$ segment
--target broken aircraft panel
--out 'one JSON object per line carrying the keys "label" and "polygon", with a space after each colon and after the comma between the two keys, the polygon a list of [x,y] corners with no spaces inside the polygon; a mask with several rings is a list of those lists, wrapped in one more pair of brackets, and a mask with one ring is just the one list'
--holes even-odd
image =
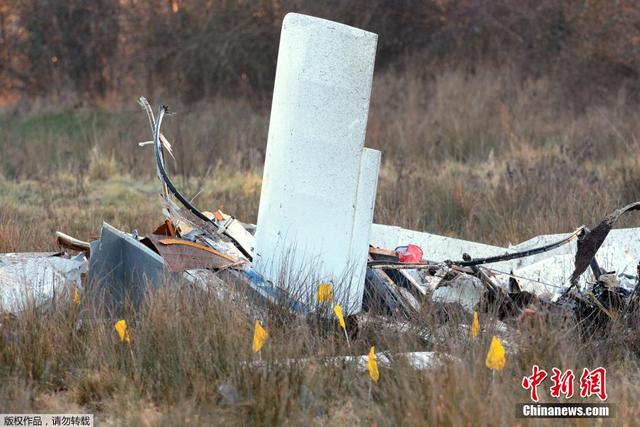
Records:
{"label": "broken aircraft panel", "polygon": [[11,253],[0,255],[0,309],[10,313],[15,313],[22,310],[31,304],[40,306],[51,301],[58,295],[68,295],[71,287],[82,288],[82,275],[87,272],[87,260],[83,254],[73,257],[67,257],[54,253],[29,253],[19,254]]}

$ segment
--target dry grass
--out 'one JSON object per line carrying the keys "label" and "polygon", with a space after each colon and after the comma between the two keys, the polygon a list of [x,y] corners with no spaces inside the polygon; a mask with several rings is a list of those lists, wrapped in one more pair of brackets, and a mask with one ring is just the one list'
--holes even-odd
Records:
{"label": "dry grass", "polygon": [[[27,310],[16,318],[2,321],[0,337],[0,412],[93,411],[105,425],[437,425],[514,425],[515,404],[529,399],[519,382],[535,362],[547,369],[607,366],[610,400],[619,409],[615,424],[634,424],[640,412],[635,396],[638,392],[638,336],[615,323],[604,338],[580,340],[573,326],[553,317],[525,327],[509,340],[518,353],[510,352],[507,368],[494,378],[483,365],[487,344],[499,326],[490,314],[480,316],[485,331],[474,341],[458,323],[469,323],[465,317],[443,324],[428,306],[401,334],[389,325],[365,322],[348,350],[338,330],[324,322],[286,317],[272,311],[265,322],[271,336],[263,353],[265,367],[251,367],[251,319],[233,304],[199,291],[167,289],[153,292],[140,310],[126,313],[132,329],[131,347],[119,343],[113,329],[111,312],[89,293],[78,308],[60,300],[52,310]],[[384,151],[375,221],[499,244],[523,240],[540,233],[568,231],[582,224],[592,225],[616,206],[640,199],[640,182],[635,171],[639,162],[638,117],[622,96],[609,105],[574,113],[557,110],[546,80],[523,81],[507,70],[480,70],[473,76],[452,72],[427,84],[415,75],[388,72],[376,78],[366,145]],[[0,119],[0,252],[55,249],[53,233],[58,229],[83,239],[95,237],[103,220],[125,230],[150,231],[161,219],[150,149],[136,147],[149,136],[145,116],[132,108],[125,111],[87,111]],[[178,186],[197,198],[196,205],[210,210],[219,207],[245,221],[255,222],[269,111],[238,100],[220,100],[202,106],[172,108],[180,113],[168,120],[166,130],[175,142],[177,163],[172,165]],[[463,362],[428,372],[417,372],[400,360],[383,370],[369,400],[367,375],[349,365],[327,366],[321,359],[338,354],[364,354],[372,343],[381,351],[436,350],[451,353]],[[225,383],[238,390],[238,399],[228,402],[218,390]],[[275,362],[286,358],[311,360],[284,366]]]}
{"label": "dry grass", "polygon": [[[282,313],[272,312],[265,321],[270,337],[262,353],[262,364],[250,349],[251,319],[231,301],[220,301],[214,294],[185,288],[153,291],[141,309],[124,314],[130,325],[131,345],[121,343],[113,330],[110,312],[91,294],[85,295],[79,308],[63,300],[49,310],[29,309],[16,318],[3,322],[0,349],[3,411],[51,412],[69,410],[96,412],[101,425],[341,425],[513,425],[516,402],[527,402],[528,394],[518,384],[534,363],[578,370],[585,366],[607,366],[610,399],[618,408],[617,424],[632,423],[640,413],[640,408],[632,397],[637,393],[638,369],[636,355],[626,346],[639,344],[636,337],[619,333],[620,324],[606,338],[582,341],[573,327],[557,319],[522,327],[519,334],[508,336],[509,344],[520,352],[509,353],[507,368],[494,377],[484,366],[484,357],[491,335],[503,333],[490,315],[480,315],[484,330],[478,339],[469,339],[468,329],[460,327],[457,317],[441,324],[427,309],[400,335],[391,323],[362,323],[358,338],[347,349],[341,332],[325,322],[287,318],[284,323]],[[373,386],[371,401],[368,394],[368,375],[350,364],[326,363],[326,358],[337,355],[365,353],[372,343],[381,351],[393,353],[409,349],[443,351],[454,355],[461,360],[430,371],[416,371],[400,358],[381,370],[381,380]],[[235,389],[235,398],[221,390],[221,386]],[[584,420],[573,425],[588,425]]]}

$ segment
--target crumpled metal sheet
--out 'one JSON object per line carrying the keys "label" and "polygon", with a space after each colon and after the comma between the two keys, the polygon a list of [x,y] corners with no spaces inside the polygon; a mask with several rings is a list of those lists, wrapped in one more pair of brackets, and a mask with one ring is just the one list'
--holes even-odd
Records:
{"label": "crumpled metal sheet", "polygon": [[474,276],[464,274],[460,274],[450,282],[441,285],[432,293],[432,301],[442,303],[458,303],[467,311],[471,313],[476,309],[481,299],[485,289],[480,279]]}
{"label": "crumpled metal sheet", "polygon": [[[453,364],[462,363],[461,359],[447,353],[442,352],[424,351],[406,352],[393,354],[388,352],[382,352],[376,353],[376,358],[377,364],[381,367],[390,367],[393,363],[397,363],[403,361],[416,370],[423,371],[437,369],[453,363]],[[358,369],[362,370],[366,370],[368,366],[368,355],[362,355],[358,356],[341,356],[327,359],[334,364],[343,363],[355,363]]]}
{"label": "crumpled metal sheet", "polygon": [[115,302],[121,302],[128,298],[135,304],[139,303],[148,285],[156,287],[168,280],[179,280],[180,274],[168,271],[162,257],[132,236],[117,229],[106,223],[103,223],[100,240],[91,242],[91,257],[89,265],[88,278],[89,284],[99,287],[112,297]]}
{"label": "crumpled metal sheet", "polygon": [[583,238],[579,239],[577,246],[577,251],[575,261],[575,269],[570,278],[571,285],[576,284],[579,278],[589,266],[592,259],[596,254],[604,242],[613,227],[620,217],[628,212],[634,211],[640,209],[640,202],[635,202],[621,208],[608,215],[604,220],[586,234]]}
{"label": "crumpled metal sheet", "polygon": [[[498,282],[504,289],[508,289],[509,273],[513,273],[522,289],[538,296],[557,299],[568,286],[570,277],[575,269],[575,258],[578,247],[576,240],[551,251],[519,259],[489,264],[481,267],[494,272]],[[393,226],[373,224],[371,241],[373,245],[390,248],[409,243],[419,244],[424,251],[426,260],[440,262],[450,259],[460,259],[465,252],[475,257],[487,257],[544,246],[567,237],[570,233],[537,236],[515,245],[505,248],[415,231]],[[640,260],[640,228],[611,229],[605,240],[601,242],[595,258],[604,271],[615,271],[622,287],[630,290],[635,287],[636,266]],[[580,275],[578,281],[579,285],[585,285],[587,281],[594,281],[589,269]],[[418,282],[428,287],[433,287],[428,276],[424,275]]]}
{"label": "crumpled metal sheet", "polygon": [[6,253],[0,254],[0,267],[1,267],[18,263],[22,263],[30,259],[43,258],[48,257],[52,257],[62,255],[62,253],[58,252],[23,252],[19,253]]}
{"label": "crumpled metal sheet", "polygon": [[[568,279],[574,269],[574,264],[575,256],[571,254],[553,256],[534,264],[513,271],[513,275],[516,279],[521,290],[532,293],[538,297],[555,302],[568,288]],[[615,277],[620,287],[630,291],[635,288],[636,278],[630,274],[635,273],[629,268],[623,267],[623,270],[616,270]],[[579,284],[583,287],[595,282],[596,278],[592,276],[591,272],[587,271],[581,276]],[[498,274],[495,279],[503,288],[508,289],[510,274]]]}
{"label": "crumpled metal sheet", "polygon": [[50,253],[25,253],[21,254],[0,254],[0,309],[10,313],[15,313],[21,311],[29,304],[34,304],[38,306],[48,303],[58,294],[70,294],[69,290],[70,286],[81,287],[81,275],[87,272],[87,260],[83,254],[70,258],[54,256]]}
{"label": "crumpled metal sheet", "polygon": [[274,285],[268,281],[251,266],[244,266],[244,268],[237,270],[230,270],[233,275],[247,284],[254,295],[264,299],[272,303],[277,303],[282,304],[295,314],[306,315],[309,311],[305,304],[295,299],[285,290]]}
{"label": "crumpled metal sheet", "polygon": [[218,269],[230,266],[236,263],[232,258],[220,256],[208,251],[200,249],[196,247],[183,245],[168,245],[161,243],[167,236],[153,235],[147,235],[147,237],[162,257],[167,265],[170,271],[179,272],[191,269],[210,268]]}
{"label": "crumpled metal sheet", "polygon": [[367,269],[365,287],[363,301],[363,309],[366,311],[375,311],[387,314],[399,314],[404,316],[408,316],[410,307],[407,307],[402,295],[399,293],[398,288],[390,277],[382,270]]}
{"label": "crumpled metal sheet", "polygon": [[[533,293],[538,296],[556,300],[568,286],[570,278],[575,268],[575,260],[577,249],[577,241],[547,253],[531,257],[529,262],[510,271],[499,269],[504,273],[513,273],[522,289]],[[640,228],[627,228],[611,230],[594,257],[602,269],[607,272],[615,271],[621,287],[630,290],[635,289],[637,264],[640,260]],[[538,236],[511,248],[520,250],[549,243],[565,236],[560,234]],[[596,279],[588,268],[578,279],[578,285],[582,287]],[[506,286],[509,279],[509,274],[497,274],[498,281]],[[492,270],[493,265],[486,266]]]}
{"label": "crumpled metal sheet", "polygon": [[[377,364],[381,367],[390,368],[395,363],[406,363],[415,370],[422,371],[427,371],[441,368],[447,365],[463,363],[462,360],[448,353],[428,351],[412,352],[392,353],[384,351],[375,354]],[[353,365],[357,370],[366,371],[368,368],[368,354],[356,356],[339,356],[323,358],[310,358],[286,359],[269,362],[258,360],[249,363],[248,365],[255,368],[264,367],[267,363],[282,366],[304,365],[313,363],[325,366],[332,366]]]}
{"label": "crumpled metal sheet", "polygon": [[[182,273],[170,271],[162,257],[133,236],[104,223],[101,232],[101,239],[91,243],[91,257],[88,278],[89,283],[102,288],[112,297],[114,302],[122,302],[127,299],[135,305],[139,304],[149,286],[158,287],[168,283],[184,282],[204,287],[214,277],[192,268]],[[285,303],[294,313],[307,314],[306,307],[292,298],[283,290],[274,286],[268,282],[251,267],[246,265],[239,269],[230,269],[230,274],[247,284],[256,297],[274,303]]]}

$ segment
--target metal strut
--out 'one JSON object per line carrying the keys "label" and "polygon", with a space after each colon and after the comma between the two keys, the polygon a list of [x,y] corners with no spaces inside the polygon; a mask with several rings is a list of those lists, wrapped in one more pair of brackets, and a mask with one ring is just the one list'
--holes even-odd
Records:
{"label": "metal strut", "polygon": [[[154,127],[153,137],[155,158],[158,171],[163,182],[171,193],[183,206],[200,219],[215,226],[217,229],[221,229],[216,222],[206,216],[188,201],[176,188],[168,176],[163,164],[160,143],[160,129],[164,114],[168,111],[168,107],[164,105],[160,107],[156,123]],[[250,260],[252,259],[251,255],[242,247],[237,240],[225,233],[224,233],[245,256]]]}

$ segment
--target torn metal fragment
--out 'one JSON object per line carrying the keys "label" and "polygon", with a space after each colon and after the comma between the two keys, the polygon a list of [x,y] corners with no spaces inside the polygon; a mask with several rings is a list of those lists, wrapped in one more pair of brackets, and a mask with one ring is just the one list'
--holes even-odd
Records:
{"label": "torn metal fragment", "polygon": [[399,315],[406,317],[413,311],[412,307],[406,303],[404,298],[393,281],[384,271],[380,270],[367,269],[363,299],[363,310],[371,312],[377,312],[382,314]]}
{"label": "torn metal fragment", "polygon": [[[171,283],[178,283],[183,280],[198,285],[207,285],[211,276],[199,269],[188,269],[181,274],[170,270],[162,257],[133,236],[118,230],[104,222],[100,240],[91,243],[92,255],[89,266],[89,283],[102,289],[113,298],[114,302],[119,303],[129,300],[135,305],[139,305],[148,287],[157,287]],[[266,281],[249,266],[245,265],[241,268],[229,270],[230,274],[246,284],[257,301],[282,304],[296,314],[306,314],[307,310],[305,306],[291,297],[283,290]]]}
{"label": "torn metal fragment", "polygon": [[237,261],[244,262],[246,260],[240,260],[230,257],[202,244],[185,240],[152,234],[147,237],[153,246],[162,257],[171,271],[178,272],[191,269],[202,268],[221,269],[239,265]]}
{"label": "torn metal fragment", "polygon": [[[442,352],[425,351],[411,352],[393,353],[385,352],[376,352],[376,360],[379,366],[387,368],[392,368],[395,363],[406,363],[415,370],[424,371],[441,368],[449,364],[456,363],[462,363],[462,360],[450,354]],[[315,363],[327,366],[354,365],[356,369],[366,371],[368,364],[368,354],[356,356],[338,356],[319,358],[308,358],[288,359],[272,361],[268,362],[259,360],[248,363],[250,367],[261,368],[267,365],[267,363],[279,366],[292,366],[300,364],[304,365]]]}
{"label": "torn metal fragment", "polygon": [[251,266],[246,265],[244,268],[238,270],[234,269],[229,270],[232,275],[248,285],[250,290],[257,296],[267,300],[272,303],[280,304],[291,312],[302,315],[308,314],[308,308],[301,302],[293,298],[283,289],[275,286],[270,282],[265,280],[263,276],[255,271]]}
{"label": "torn metal fragment", "polygon": [[74,286],[81,288],[81,275],[87,271],[87,261],[83,253],[71,258],[56,256],[52,256],[48,253],[34,254],[16,254],[0,255],[0,310],[12,313],[20,312],[30,304],[38,306],[48,303],[57,295],[70,295],[69,287]]}
{"label": "torn metal fragment", "polygon": [[59,245],[64,248],[73,250],[77,251],[90,252],[90,246],[89,242],[82,241],[59,231],[56,231],[56,240]]}
{"label": "torn metal fragment", "polygon": [[129,298],[135,305],[140,302],[148,286],[157,287],[169,280],[179,280],[180,276],[176,273],[168,271],[161,256],[132,236],[104,223],[101,230],[100,240],[91,243],[91,256],[89,266],[88,278],[90,285],[99,287],[112,297],[115,302],[122,302]]}
{"label": "torn metal fragment", "polygon": [[159,226],[154,230],[152,234],[157,235],[173,237],[177,236],[176,228],[170,219],[165,219],[165,221]]}
{"label": "torn metal fragment", "polygon": [[458,303],[467,311],[471,313],[476,309],[483,295],[485,289],[480,279],[470,275],[460,274],[455,278],[446,284],[442,283],[432,294],[432,301],[442,303]]}
{"label": "torn metal fragment", "polygon": [[[240,226],[246,233],[240,235],[247,240],[238,241],[232,234],[241,234],[239,227],[233,227],[233,233],[226,232],[231,226],[235,220],[232,217],[228,224],[218,224],[214,218],[210,218],[205,215],[194,206],[177,190],[167,174],[164,165],[164,160],[162,154],[160,131],[163,118],[168,109],[168,106],[161,106],[158,113],[157,120],[154,127],[154,150],[158,175],[166,188],[187,210],[200,220],[206,223],[210,223],[217,229],[218,233],[227,235],[249,260],[252,258],[252,254],[253,248],[248,246],[247,242],[254,238]],[[148,103],[142,105],[148,110]],[[153,121],[152,113],[149,120]],[[169,200],[166,194],[165,199]]]}
{"label": "torn metal fragment", "polygon": [[575,259],[575,268],[569,280],[571,284],[569,289],[576,285],[578,279],[588,267],[599,249],[602,245],[610,231],[621,216],[628,212],[640,209],[640,202],[636,202],[627,205],[613,212],[603,219],[603,221],[594,228],[583,235],[578,241],[578,248]]}

